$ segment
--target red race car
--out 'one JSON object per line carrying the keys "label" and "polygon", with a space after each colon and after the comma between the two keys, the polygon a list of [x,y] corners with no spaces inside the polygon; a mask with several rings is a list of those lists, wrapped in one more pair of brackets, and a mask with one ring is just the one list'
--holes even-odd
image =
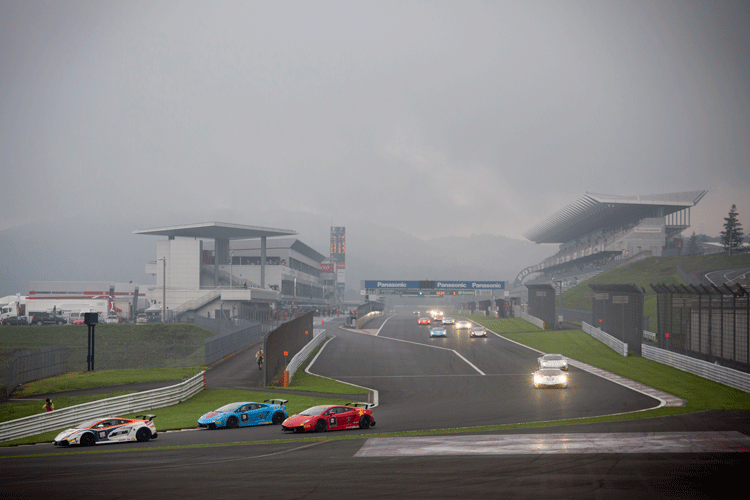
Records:
{"label": "red race car", "polygon": [[282,431],[303,432],[311,431],[322,432],[330,430],[339,430],[360,428],[365,429],[375,425],[374,417],[371,409],[372,405],[368,403],[348,403],[344,405],[324,405],[312,407],[286,419],[282,424]]}
{"label": "red race car", "polygon": [[429,317],[421,317],[419,318],[418,319],[418,325],[430,325],[431,323],[431,321]]}

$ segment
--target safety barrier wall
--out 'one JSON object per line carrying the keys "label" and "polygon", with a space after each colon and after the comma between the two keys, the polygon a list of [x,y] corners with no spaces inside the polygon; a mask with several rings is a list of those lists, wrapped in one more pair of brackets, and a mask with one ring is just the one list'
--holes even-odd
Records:
{"label": "safety barrier wall", "polygon": [[205,365],[209,365],[241,349],[254,342],[262,340],[264,336],[260,322],[252,322],[255,324],[233,332],[221,335],[217,335],[204,340],[205,350]]}
{"label": "safety barrier wall", "polygon": [[671,366],[678,369],[746,392],[750,392],[750,374],[704,361],[646,344],[642,344],[642,353],[645,358],[664,364]]}
{"label": "safety barrier wall", "polygon": [[520,318],[531,323],[540,328],[544,329],[545,327],[544,321],[529,314],[524,311],[520,311]]}
{"label": "safety barrier wall", "polygon": [[8,397],[16,387],[25,383],[50,377],[67,372],[67,346],[59,345],[30,350],[25,350],[14,353],[7,365],[7,379],[6,390]]}
{"label": "safety barrier wall", "polygon": [[323,341],[328,337],[321,334],[325,332],[325,329],[314,328],[313,333],[313,339],[303,347],[301,351],[296,354],[289,363],[286,370],[288,371],[289,376],[288,381],[291,382],[298,368],[307,358],[314,349]]}
{"label": "safety barrier wall", "polygon": [[[185,401],[205,388],[205,370],[181,383],[171,386],[97,401],[60,409],[14,420],[0,423],[0,442],[31,436],[72,426],[89,419],[148,411],[158,408],[169,406]],[[40,412],[43,405],[40,401]]]}
{"label": "safety barrier wall", "polygon": [[361,328],[368,322],[372,319],[376,317],[381,316],[384,314],[382,311],[373,311],[369,313],[362,317],[357,319],[356,325],[357,329]]}
{"label": "safety barrier wall", "polygon": [[271,385],[280,385],[289,359],[293,357],[305,347],[312,339],[310,334],[314,334],[313,321],[314,312],[311,311],[303,315],[281,325],[276,329],[265,335],[264,340],[264,387]]}
{"label": "safety barrier wall", "polygon": [[628,344],[617,339],[598,328],[592,326],[585,322],[582,322],[582,330],[606,345],[619,354],[626,357],[628,356]]}

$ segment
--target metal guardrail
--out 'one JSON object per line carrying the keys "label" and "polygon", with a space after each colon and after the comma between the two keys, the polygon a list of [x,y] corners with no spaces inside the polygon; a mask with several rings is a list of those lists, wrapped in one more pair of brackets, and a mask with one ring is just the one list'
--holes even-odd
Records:
{"label": "metal guardrail", "polygon": [[746,392],[750,392],[750,374],[704,361],[646,344],[641,345],[643,357],[678,369]]}
{"label": "metal guardrail", "polygon": [[585,322],[582,322],[582,330],[606,345],[619,354],[626,357],[628,356],[628,344],[621,341],[598,328],[592,326]]}
{"label": "metal guardrail", "polygon": [[[176,404],[188,399],[205,388],[205,371],[202,372],[181,383],[163,388],[140,392],[135,394],[120,396],[60,409],[14,420],[0,423],[0,442],[31,436],[68,427],[89,419],[135,413]],[[42,406],[40,401],[40,411]]]}

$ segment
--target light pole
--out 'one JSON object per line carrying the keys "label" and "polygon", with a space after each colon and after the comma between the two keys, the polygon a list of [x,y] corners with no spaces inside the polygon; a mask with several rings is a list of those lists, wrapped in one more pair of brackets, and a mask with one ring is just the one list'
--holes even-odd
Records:
{"label": "light pole", "polygon": [[229,278],[230,282],[230,289],[234,288],[233,287],[233,277],[232,273],[233,257],[233,251],[230,251],[230,274]]}
{"label": "light pole", "polygon": [[164,257],[156,260],[161,260],[163,263],[163,289],[162,312],[162,323],[166,323],[166,312],[165,314],[166,308],[166,257]]}

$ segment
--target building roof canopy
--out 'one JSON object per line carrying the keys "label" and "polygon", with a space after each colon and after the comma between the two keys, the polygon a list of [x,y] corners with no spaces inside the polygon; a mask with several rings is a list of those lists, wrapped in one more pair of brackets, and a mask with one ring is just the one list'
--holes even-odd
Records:
{"label": "building roof canopy", "polygon": [[297,235],[297,232],[292,230],[271,228],[216,222],[207,222],[184,225],[138,230],[133,234],[158,235],[172,237],[188,237],[202,239],[212,239],[235,240],[254,239],[264,237],[271,237]]}
{"label": "building roof canopy", "polygon": [[599,229],[605,230],[618,228],[651,217],[663,217],[697,204],[707,192],[706,190],[686,192],[639,196],[622,196],[587,193],[579,199],[550,216],[524,234],[526,238],[537,243],[564,243]]}

